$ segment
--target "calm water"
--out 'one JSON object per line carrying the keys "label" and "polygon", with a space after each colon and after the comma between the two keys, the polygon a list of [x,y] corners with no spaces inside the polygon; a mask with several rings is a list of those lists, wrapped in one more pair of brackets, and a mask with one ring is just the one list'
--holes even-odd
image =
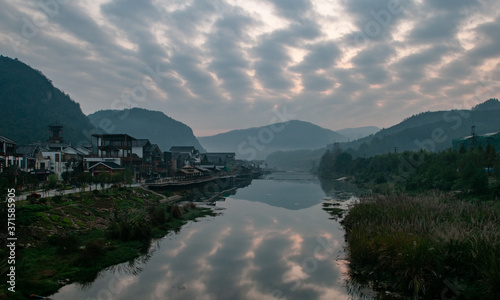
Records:
{"label": "calm water", "polygon": [[217,204],[216,208],[221,215],[202,219],[198,222],[192,222],[182,228],[177,234],[173,233],[155,242],[150,253],[133,263],[121,264],[102,272],[97,280],[90,285],[84,287],[74,284],[63,287],[52,299],[247,299],[350,299],[345,286],[344,235],[342,227],[323,210],[321,205],[326,196],[318,181],[309,175],[281,173],[275,173],[262,180],[254,180],[249,186],[237,190],[236,194]]}

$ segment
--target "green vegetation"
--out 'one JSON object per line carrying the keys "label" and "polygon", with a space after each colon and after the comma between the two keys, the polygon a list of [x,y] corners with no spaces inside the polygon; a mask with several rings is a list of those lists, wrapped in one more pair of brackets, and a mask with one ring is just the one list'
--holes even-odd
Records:
{"label": "green vegetation", "polygon": [[431,112],[425,112],[414,115],[393,126],[381,130],[369,136],[348,142],[342,142],[338,139],[332,140],[334,144],[330,145],[317,150],[301,150],[272,153],[266,159],[271,166],[287,170],[297,170],[310,171],[312,166],[316,167],[319,163],[321,157],[328,148],[331,152],[337,147],[349,153],[354,157],[366,157],[391,153],[397,148],[397,152],[412,151],[417,151],[423,148],[429,151],[444,151],[452,146],[452,140],[461,139],[470,134],[472,125],[476,125],[476,130],[478,135],[499,131],[500,125],[500,102],[496,99],[490,99],[470,110],[455,110]]}
{"label": "green vegetation", "polygon": [[[152,239],[162,237],[172,230],[177,230],[189,220],[209,215],[215,215],[209,208],[197,208],[192,202],[182,206],[159,202],[160,196],[139,188],[113,188],[108,190],[88,192],[53,197],[48,199],[38,199],[32,203],[25,201],[17,203],[16,222],[16,235],[20,237],[16,256],[16,294],[8,294],[9,299],[25,299],[28,294],[50,295],[55,292],[64,284],[74,282],[85,283],[92,282],[103,268],[131,260],[148,253]],[[7,296],[5,283],[0,283],[0,299]],[[1,222],[6,222],[6,212],[4,208],[0,215]],[[7,257],[7,249],[0,249],[0,257]]]}
{"label": "green vegetation", "polygon": [[81,110],[79,104],[72,100],[69,96],[53,86],[51,81],[40,72],[21,62],[4,56],[0,56],[0,104],[2,108],[0,114],[2,121],[0,125],[0,133],[20,144],[27,144],[38,140],[45,141],[49,138],[48,125],[57,122],[64,126],[64,141],[77,144],[83,141],[88,143],[91,139],[84,132],[91,132],[94,128]]}
{"label": "green vegetation", "polygon": [[[346,143],[340,145],[342,149],[349,152],[355,156],[368,156],[379,155],[394,151],[395,146],[401,151],[416,151],[423,147],[430,151],[444,151],[452,146],[452,139],[459,139],[464,137],[470,135],[472,125],[476,126],[477,134],[484,134],[498,131],[500,127],[500,118],[498,118],[500,111],[500,102],[496,99],[490,99],[470,110],[456,110],[429,112],[423,112],[412,116],[393,126],[381,130],[374,135]],[[439,136],[435,142],[430,139],[433,135]]]}
{"label": "green vegetation", "polygon": [[322,178],[332,178],[346,176],[354,176],[354,183],[363,188],[369,188],[378,193],[407,192],[416,193],[430,190],[451,191],[458,191],[470,197],[483,199],[498,198],[500,194],[499,178],[500,160],[493,147],[488,145],[485,149],[471,149],[467,151],[463,148],[459,151],[450,150],[437,153],[422,151],[414,152],[394,153],[366,158],[354,158],[349,154],[340,150],[328,151],[323,155],[318,172]]}
{"label": "green vegetation", "polygon": [[351,268],[351,276],[360,282],[371,282],[375,289],[383,291],[391,290],[400,292],[405,297],[416,299],[437,299],[443,290],[451,283],[460,295],[460,299],[500,299],[500,202],[488,202],[472,203],[454,199],[441,193],[416,196],[393,195],[368,197],[352,207],[343,222],[346,229]]}
{"label": "green vegetation", "polygon": [[366,158],[354,158],[351,154],[340,150],[328,151],[323,155],[318,171],[321,177],[327,180],[346,176],[360,187],[369,189],[376,195],[363,199],[351,207],[343,222],[346,231],[351,269],[350,274],[354,281],[369,285],[383,293],[393,291],[390,295],[416,299],[439,299],[442,290],[453,288],[460,295],[459,299],[499,299],[500,293],[500,186],[500,159],[493,146],[489,145],[485,148],[452,150],[436,153],[427,151],[392,153]]}

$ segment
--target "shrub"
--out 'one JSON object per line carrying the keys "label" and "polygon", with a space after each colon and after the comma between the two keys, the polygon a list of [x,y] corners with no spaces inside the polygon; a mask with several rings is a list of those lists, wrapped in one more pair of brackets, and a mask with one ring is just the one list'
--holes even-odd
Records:
{"label": "shrub", "polygon": [[57,196],[53,196],[51,200],[52,200],[53,203],[57,204],[61,204],[63,201],[63,197],[60,195],[55,195]]}
{"label": "shrub", "polygon": [[108,227],[106,232],[106,236],[111,239],[121,239],[122,234],[121,231],[121,227],[119,223],[115,222],[112,222]]}
{"label": "shrub", "polygon": [[104,254],[106,250],[105,248],[105,244],[104,240],[98,240],[90,241],[85,245],[85,249],[80,253],[79,259],[82,263],[87,264],[91,264],[91,262],[95,260]]}
{"label": "shrub", "polygon": [[49,244],[53,245],[57,247],[57,252],[60,254],[64,255],[72,253],[78,251],[79,246],[79,242],[77,238],[73,235],[61,236],[51,235],[48,240]]}
{"label": "shrub", "polygon": [[178,219],[182,219],[183,218],[183,214],[182,210],[178,205],[174,205],[172,208],[171,212],[171,216],[174,218]]}
{"label": "shrub", "polygon": [[165,211],[163,207],[157,206],[155,207],[153,207],[150,212],[151,222],[152,220],[153,224],[163,224],[166,220],[165,215]]}
{"label": "shrub", "polygon": [[183,205],[183,209],[186,211],[192,210],[196,208],[196,204],[192,202],[188,202],[190,203],[186,203]]}

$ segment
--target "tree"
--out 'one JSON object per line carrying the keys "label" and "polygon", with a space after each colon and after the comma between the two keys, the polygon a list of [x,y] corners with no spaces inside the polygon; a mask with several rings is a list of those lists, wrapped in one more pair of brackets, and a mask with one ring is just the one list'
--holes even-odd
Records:
{"label": "tree", "polygon": [[349,153],[343,152],[336,157],[334,165],[334,170],[339,173],[345,173],[348,169],[352,161],[352,157]]}
{"label": "tree", "polygon": [[101,188],[104,189],[105,185],[106,184],[111,182],[111,176],[110,174],[106,172],[102,172],[97,175],[97,181],[101,184]]}
{"label": "tree", "polygon": [[485,156],[485,161],[488,173],[489,174],[491,173],[491,169],[494,165],[497,160],[497,155],[495,149],[492,145],[488,143],[486,147]]}
{"label": "tree", "polygon": [[484,171],[482,170],[481,170],[477,172],[471,177],[470,184],[472,193],[476,194],[477,195],[483,195],[487,193],[488,191],[488,178]]}
{"label": "tree", "polygon": [[56,188],[59,182],[59,178],[58,175],[53,173],[48,176],[48,186],[51,190],[52,189]]}

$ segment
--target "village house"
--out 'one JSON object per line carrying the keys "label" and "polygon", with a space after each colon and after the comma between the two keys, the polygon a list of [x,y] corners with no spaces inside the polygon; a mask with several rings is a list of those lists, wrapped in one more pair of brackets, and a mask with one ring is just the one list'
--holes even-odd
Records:
{"label": "village house", "polygon": [[142,160],[142,164],[139,166],[137,171],[141,173],[144,176],[150,176],[153,172],[157,173],[166,171],[162,164],[163,159],[161,150],[157,144],[151,144],[148,139],[138,139],[132,142],[132,152],[134,156],[136,156]]}
{"label": "village house", "polygon": [[235,160],[236,154],[232,152],[228,152],[226,153],[207,153],[201,154],[201,165],[206,166],[212,165],[215,166],[220,166],[222,167],[227,166],[231,166],[235,164]]}
{"label": "village house", "polygon": [[90,163],[88,170],[94,176],[96,176],[101,173],[108,173],[112,175],[116,172],[123,171],[125,168],[114,162],[108,161],[102,161],[98,162]]}
{"label": "village house", "polygon": [[42,148],[40,146],[31,144],[33,145],[19,145],[16,151],[20,156],[22,156],[20,165],[21,171],[28,172],[32,171],[36,169],[37,161],[37,157],[39,153],[41,153]]}
{"label": "village house", "polygon": [[119,165],[123,167],[132,167],[135,165],[139,165],[143,162],[138,156],[134,157],[132,151],[133,143],[136,139],[126,134],[94,134],[92,137],[92,144],[93,150],[92,154],[94,158],[99,158],[103,161],[109,161],[109,159],[119,159]]}
{"label": "village house", "polygon": [[172,153],[173,157],[176,161],[177,165],[177,169],[181,168],[185,166],[193,166],[200,163],[200,154],[199,150],[196,150],[195,147],[191,146],[174,146],[170,148],[170,152]]}
{"label": "village house", "polygon": [[12,140],[6,137],[0,136],[0,172],[3,172],[7,168],[14,166],[19,166],[21,161],[22,156],[21,156],[16,153],[17,143]]}

